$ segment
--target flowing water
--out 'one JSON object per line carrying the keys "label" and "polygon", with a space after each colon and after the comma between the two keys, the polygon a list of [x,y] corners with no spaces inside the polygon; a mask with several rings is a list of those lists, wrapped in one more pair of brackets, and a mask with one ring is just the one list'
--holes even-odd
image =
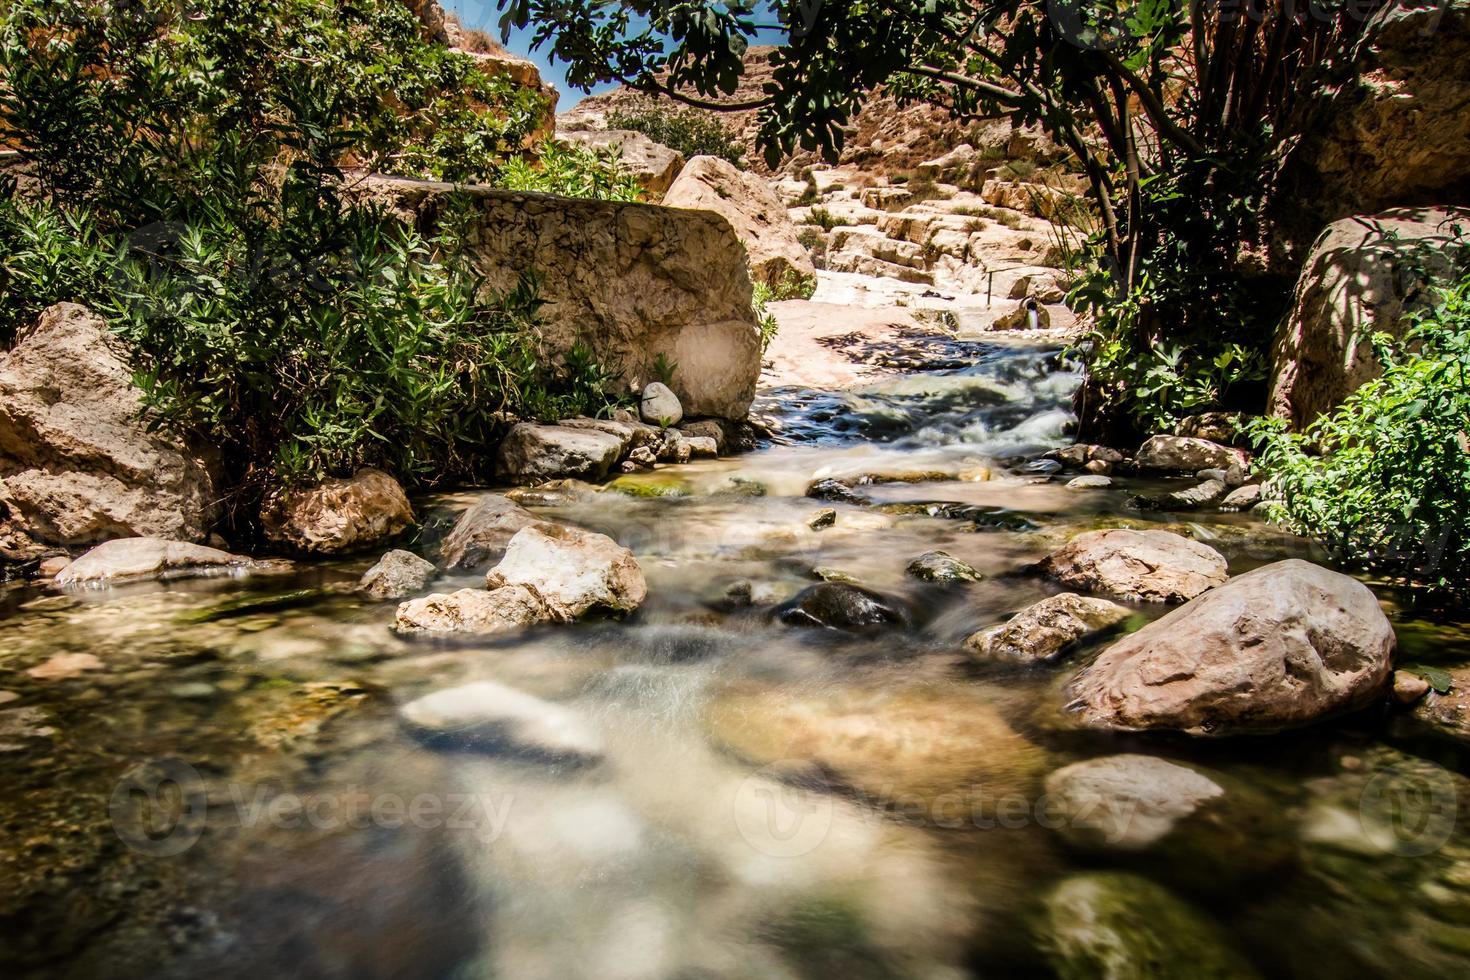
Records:
{"label": "flowing water", "polygon": [[[1044,899],[1069,874],[1119,868],[1155,880],[1214,924],[1222,942],[1269,976],[1450,976],[1470,970],[1470,824],[1453,819],[1470,796],[1460,756],[1377,712],[1305,731],[1228,743],[1086,735],[1068,730],[1057,688],[1098,645],[1047,668],[976,666],[961,652],[963,637],[1056,590],[1019,572],[1080,528],[1155,523],[1211,542],[1238,571],[1310,550],[1247,515],[1141,515],[1125,505],[1138,480],[1105,491],[1069,492],[1035,455],[1066,442],[1074,375],[1052,350],[953,343],[939,371],[898,377],[857,392],[769,391],[757,407],[781,422],[778,441],[753,453],[622,480],[619,491],[546,502],[538,511],[611,534],[636,552],[648,578],[649,600],[632,620],[551,627],[494,639],[408,640],[390,632],[394,603],[371,603],[352,591],[369,560],[311,565],[286,578],[188,580],[64,594],[12,585],[0,603],[0,961],[5,976],[604,977],[1046,976],[1059,923]],[[1044,776],[1074,761],[1125,751],[1209,767],[1248,805],[1239,819],[1198,829],[1166,854],[1075,852],[1046,805]],[[582,764],[419,743],[400,728],[396,707],[433,690],[492,680],[574,711],[601,739],[601,760]],[[765,609],[812,584],[816,568],[835,570],[908,607],[910,626],[862,634],[794,629],[771,621]],[[1470,656],[1465,626],[1398,617],[1403,657],[1423,661]],[[981,583],[945,589],[904,576],[910,558],[941,548],[986,573]],[[421,500],[426,556],[474,493]],[[809,482],[825,476],[859,479],[870,504],[822,503],[802,496]],[[827,505],[839,512],[834,527],[811,531],[806,521]],[[480,583],[467,575],[436,582],[441,592]],[[1131,629],[1163,612],[1139,606]],[[1168,908],[1135,913],[1167,924]]]}

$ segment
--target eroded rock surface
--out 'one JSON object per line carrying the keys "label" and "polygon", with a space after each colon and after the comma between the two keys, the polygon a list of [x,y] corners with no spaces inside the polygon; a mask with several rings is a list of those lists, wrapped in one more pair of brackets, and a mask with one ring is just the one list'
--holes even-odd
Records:
{"label": "eroded rock surface", "polygon": [[21,332],[13,349],[0,356],[0,503],[32,538],[58,545],[91,545],[109,538],[156,537],[198,542],[208,535],[215,507],[215,486],[202,449],[161,431],[150,431],[124,346],[111,334],[104,320],[83,306],[63,302],[46,310],[34,326]]}
{"label": "eroded rock surface", "polygon": [[1041,572],[1070,588],[1140,601],[1161,602],[1185,602],[1227,581],[1227,564],[1223,556],[1208,546],[1168,531],[1115,529],[1082,533],[1041,562]]}
{"label": "eroded rock surface", "polygon": [[1110,647],[1068,685],[1069,709],[1083,726],[1117,730],[1165,729],[1212,736],[1271,731],[1299,726],[1366,706],[1382,694],[1388,682],[1395,633],[1370,590],[1354,579],[1296,558],[1268,565],[1232,579]]}
{"label": "eroded rock surface", "polygon": [[403,488],[388,473],[372,468],[362,468],[350,478],[332,478],[314,486],[281,492],[269,499],[262,509],[262,522],[267,538],[303,553],[320,554],[342,554],[365,549],[394,537],[414,524],[413,512]]}

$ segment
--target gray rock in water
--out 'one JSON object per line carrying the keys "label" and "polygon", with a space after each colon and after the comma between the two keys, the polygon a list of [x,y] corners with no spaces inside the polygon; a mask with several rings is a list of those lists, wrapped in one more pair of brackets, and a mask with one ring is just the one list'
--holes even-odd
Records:
{"label": "gray rock in water", "polygon": [[806,589],[776,611],[776,617],[786,625],[838,629],[857,629],[908,625],[911,618],[898,602],[854,585],[838,582],[825,582]]}
{"label": "gray rock in water", "polygon": [[639,608],[648,593],[643,571],[632,553],[608,536],[578,528],[551,524],[537,524],[523,529],[513,537],[501,562],[487,576],[487,587],[495,589],[512,584],[531,588],[558,620],[577,619],[593,609],[626,614]]}
{"label": "gray rock in water", "polygon": [[707,437],[714,440],[717,454],[725,451],[728,438],[725,425],[715,420],[705,419],[685,423],[679,427],[687,437]]}
{"label": "gray rock in water", "polygon": [[1072,643],[1117,625],[1131,616],[1130,609],[1104,599],[1080,596],[1074,593],[1060,593],[1026,608],[1005,623],[976,633],[965,641],[965,645],[976,657],[988,660],[1041,662],[1056,658]]}
{"label": "gray rock in water", "polygon": [[1186,976],[1195,980],[1242,980],[1258,976],[1248,963],[1228,945],[1219,929],[1202,914],[1153,881],[1135,874],[1096,872],[1073,875],[1055,886],[1044,898],[1045,916],[1039,941],[1059,978],[1106,978],[1110,980],[1154,980]]}
{"label": "gray rock in water", "polygon": [[1145,864],[1158,873],[1192,887],[1208,889],[1273,870],[1291,859],[1296,847],[1295,832],[1281,813],[1279,806],[1254,789],[1220,773],[1151,756],[1124,754],[1082,761],[1051,773],[1044,784],[1049,808],[1059,819],[1053,826],[1071,847],[1097,856]]}
{"label": "gray rock in water", "polygon": [[806,497],[818,500],[856,504],[861,505],[869,503],[867,498],[855,492],[851,486],[836,479],[827,478],[816,481],[809,485],[805,493]]}
{"label": "gray rock in water", "polygon": [[912,560],[906,568],[906,574],[922,581],[941,583],[974,582],[982,580],[983,575],[970,565],[942,551],[930,551]]}
{"label": "gray rock in water", "polygon": [[394,627],[403,632],[491,634],[519,630],[554,618],[536,592],[522,586],[507,586],[492,590],[462,589],[448,595],[438,593],[405,602],[397,608]]}
{"label": "gray rock in water", "polygon": [[1248,484],[1231,491],[1221,502],[1221,509],[1232,511],[1247,511],[1259,504],[1262,498],[1262,488],[1260,484]]}
{"label": "gray rock in water", "polygon": [[683,419],[683,408],[676,394],[665,384],[655,381],[646,385],[641,394],[639,410],[643,421],[652,425],[669,426],[678,424]]}
{"label": "gray rock in water", "polygon": [[1126,599],[1157,602],[1183,602],[1227,581],[1227,563],[1223,556],[1206,545],[1166,531],[1113,529],[1082,533],[1041,562],[1039,568],[1045,574],[1071,589],[1107,594]]}
{"label": "gray rock in water", "polygon": [[387,553],[364,574],[359,584],[361,591],[376,599],[401,599],[422,591],[434,577],[436,570],[432,563],[410,552],[403,550],[394,550]]}
{"label": "gray rock in water", "polygon": [[536,516],[506,497],[498,494],[485,494],[462,514],[441,547],[440,557],[448,569],[471,569],[479,567],[500,556],[513,536],[522,529],[540,521]]}
{"label": "gray rock in water", "polygon": [[837,511],[832,508],[823,508],[807,519],[807,526],[813,530],[820,530],[834,526],[837,518]]}
{"label": "gray rock in water", "polygon": [[1108,475],[1094,474],[1095,475],[1080,476],[1069,481],[1064,487],[1069,490],[1107,489],[1113,485],[1113,481]]}
{"label": "gray rock in water", "polygon": [[1151,756],[1126,754],[1079,762],[1049,774],[1044,787],[1060,818],[1059,830],[1068,841],[1088,849],[1134,851],[1154,846],[1174,831],[1177,825],[1226,793],[1223,787],[1196,770]]}
{"label": "gray rock in water", "polygon": [[204,546],[156,538],[124,538],[107,542],[87,552],[64,569],[55,580],[56,586],[97,585],[153,578],[176,578],[225,573],[244,573],[262,566],[247,557]]}
{"label": "gray rock in water", "polygon": [[1068,685],[1069,709],[1083,726],[1109,730],[1171,730],[1210,736],[1272,731],[1309,724],[1335,714],[1366,707],[1381,695],[1388,681],[1396,636],[1373,594],[1356,579],[1295,559],[1271,564],[1234,578],[1113,645]]}
{"label": "gray rock in water", "polygon": [[1159,496],[1140,496],[1132,498],[1133,505],[1143,510],[1184,511],[1198,510],[1222,503],[1230,491],[1224,481],[1211,479],[1191,488]]}
{"label": "gray rock in water", "polygon": [[523,485],[533,485],[564,476],[597,481],[603,478],[625,450],[627,443],[619,436],[599,430],[527,423],[513,426],[497,452],[497,472],[508,481]]}
{"label": "gray rock in water", "polygon": [[599,762],[604,752],[603,740],[594,726],[579,713],[498,683],[484,681],[431,693],[399,708],[399,717],[406,728],[431,744],[527,757],[547,761],[568,761],[586,764]]}

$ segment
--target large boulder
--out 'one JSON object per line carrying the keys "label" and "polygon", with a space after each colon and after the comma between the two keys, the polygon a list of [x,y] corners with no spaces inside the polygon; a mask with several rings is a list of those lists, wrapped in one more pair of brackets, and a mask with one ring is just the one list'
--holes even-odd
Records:
{"label": "large boulder", "polygon": [[641,567],[631,552],[606,535],[564,525],[538,524],[524,528],[511,539],[503,559],[487,576],[487,587],[494,589],[517,585],[532,589],[546,605],[552,616],[563,621],[575,619],[594,609],[623,614],[636,610],[646,597],[647,587]]}
{"label": "large boulder", "polygon": [[1211,547],[1170,532],[1151,530],[1112,529],[1082,533],[1040,563],[1040,571],[1069,588],[1112,595],[1124,599],[1155,602],[1185,602],[1225,582],[1228,576],[1226,559]]}
{"label": "large boulder", "polygon": [[655,377],[660,357],[675,366],[671,385],[688,415],[741,419],[747,415],[760,371],[760,344],[745,253],[729,223],[717,215],[673,208],[387,178],[362,181],[357,191],[423,230],[436,226],[456,191],[469,207],[470,257],[487,290],[503,293],[514,288],[526,268],[536,269],[542,309],[537,334],[545,363],[559,366],[578,343],[587,345],[624,390],[637,390]]}
{"label": "large boulder", "polygon": [[1074,593],[1062,593],[1043,600],[1019,612],[1007,622],[975,633],[965,641],[966,648],[978,659],[1030,663],[1044,662],[1057,658],[1073,643],[1118,625],[1131,616],[1130,609],[1104,599],[1080,596]]}
{"label": "large boulder", "polygon": [[[774,288],[789,278],[814,277],[815,269],[809,254],[801,243],[785,206],[767,182],[754,174],[742,171],[722,158],[703,155],[690,159],[664,196],[663,203],[670,207],[711,211],[727,220],[747,250],[751,277]],[[692,408],[692,414],[708,414]]]}
{"label": "large boulder", "polygon": [[684,157],[676,151],[653,140],[644,134],[629,130],[572,130],[558,133],[558,140],[602,152],[611,151],[621,160],[623,168],[635,178],[643,189],[649,201],[659,202],[671,186],[684,165]]}
{"label": "large boulder", "polygon": [[1325,224],[1348,215],[1380,211],[1387,208],[1470,201],[1470,114],[1464,110],[1470,87],[1470,4],[1464,0],[1382,5],[1364,26],[1364,38],[1355,48],[1347,82],[1322,86],[1300,115],[1296,130],[1301,133],[1284,164],[1275,197],[1279,225],[1288,238],[1287,247],[1308,245]]}
{"label": "large boulder", "polygon": [[520,423],[513,427],[501,444],[497,457],[497,472],[503,478],[519,485],[535,485],[552,479],[569,477],[590,480],[599,480],[605,477],[626,447],[626,441],[611,433],[591,429],[529,423]]}
{"label": "large boulder", "polygon": [[262,509],[262,525],[268,539],[297,551],[312,554],[343,554],[368,548],[394,537],[415,523],[412,509],[402,487],[388,474],[374,468],[362,468],[350,478],[332,478],[312,486],[278,492],[268,499]]}
{"label": "large boulder", "polygon": [[1268,565],[1233,579],[1114,644],[1069,683],[1070,710],[1084,727],[1115,730],[1165,729],[1210,736],[1272,731],[1298,726],[1366,706],[1382,694],[1389,677],[1395,633],[1370,590],[1354,579],[1296,558]]}
{"label": "large boulder", "polygon": [[57,545],[87,545],[111,538],[149,536],[197,542],[208,535],[217,495],[203,448],[161,431],[151,431],[125,350],[102,319],[83,306],[63,302],[46,310],[35,325],[21,332],[13,349],[0,357],[0,509],[35,539]]}
{"label": "large boulder", "polygon": [[539,521],[536,516],[513,501],[499,494],[485,494],[463,513],[441,546],[441,557],[445,567],[452,569],[472,569],[483,565],[500,556],[516,532]]}
{"label": "large boulder", "polygon": [[115,539],[93,548],[71,563],[56,576],[55,584],[60,587],[79,585],[101,585],[157,578],[177,578],[216,574],[240,574],[256,566],[252,559],[201,545],[158,538],[142,537]]}
{"label": "large boulder", "polygon": [[1329,225],[1315,243],[1298,278],[1291,311],[1282,323],[1274,344],[1269,407],[1272,413],[1289,419],[1298,430],[1341,403],[1349,393],[1381,372],[1370,341],[1375,332],[1402,335],[1407,315],[1434,303],[1433,281],[1451,273],[1451,251],[1463,243],[1455,228],[1470,232],[1470,208],[1405,208],[1344,218]]}

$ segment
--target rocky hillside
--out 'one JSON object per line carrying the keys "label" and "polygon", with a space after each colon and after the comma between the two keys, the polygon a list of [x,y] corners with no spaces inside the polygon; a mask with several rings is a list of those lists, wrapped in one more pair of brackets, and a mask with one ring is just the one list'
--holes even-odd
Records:
{"label": "rocky hillside", "polygon": [[[943,155],[958,144],[968,143],[995,160],[1024,159],[1053,164],[1064,156],[1063,150],[1036,129],[1017,130],[1005,119],[965,124],[953,120],[944,112],[928,105],[899,106],[893,97],[881,93],[854,119],[839,164],[857,166],[872,174],[888,176],[906,173],[924,161]],[[608,129],[607,116],[616,110],[641,107],[657,100],[623,87],[604,94],[588,96],[557,119],[560,131]],[[757,112],[752,110],[725,113],[695,109],[719,120],[735,134],[746,152],[746,166],[760,173],[771,173],[756,148]],[[746,71],[729,102],[740,102],[759,97],[771,73],[770,58],[774,46],[751,47],[746,58]],[[795,173],[820,162],[815,153],[798,153],[781,164],[778,172]],[[672,100],[660,100],[672,106]]]}

